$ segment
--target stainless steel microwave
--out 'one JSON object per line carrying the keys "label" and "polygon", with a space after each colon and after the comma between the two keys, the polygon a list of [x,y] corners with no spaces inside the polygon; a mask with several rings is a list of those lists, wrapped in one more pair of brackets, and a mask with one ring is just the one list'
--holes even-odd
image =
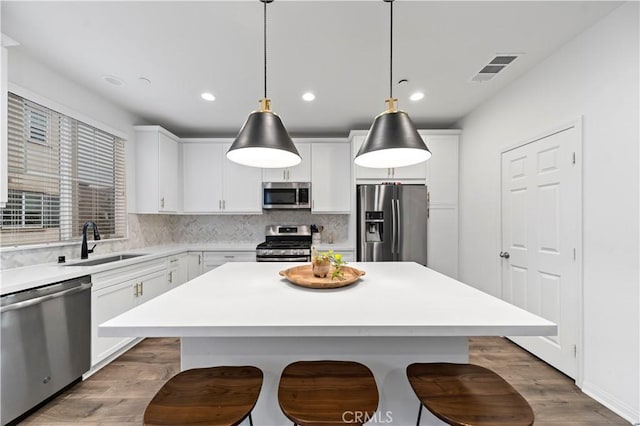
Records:
{"label": "stainless steel microwave", "polygon": [[263,209],[311,209],[311,182],[263,182]]}

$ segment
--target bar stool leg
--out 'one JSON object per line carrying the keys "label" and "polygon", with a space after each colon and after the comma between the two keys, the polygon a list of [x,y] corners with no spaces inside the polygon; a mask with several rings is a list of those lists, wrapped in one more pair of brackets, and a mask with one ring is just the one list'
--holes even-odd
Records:
{"label": "bar stool leg", "polygon": [[418,416],[416,426],[420,426],[421,416],[422,409],[424,404],[420,403]]}

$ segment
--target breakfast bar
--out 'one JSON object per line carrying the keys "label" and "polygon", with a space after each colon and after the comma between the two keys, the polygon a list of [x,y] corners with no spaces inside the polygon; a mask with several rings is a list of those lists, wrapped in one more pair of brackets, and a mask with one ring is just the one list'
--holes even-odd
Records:
{"label": "breakfast bar", "polygon": [[[256,424],[279,426],[289,423],[278,407],[277,388],[280,374],[287,364],[301,360],[353,360],[367,365],[374,373],[380,394],[380,402],[375,422],[398,425],[415,424],[418,402],[405,377],[405,366],[415,362],[468,362],[468,336],[548,336],[557,334],[557,326],[551,322],[416,263],[404,262],[354,263],[350,265],[367,273],[351,285],[335,289],[310,289],[294,285],[277,273],[290,267],[291,263],[238,263],[225,264],[100,325],[99,336],[181,337],[181,369],[220,365],[254,365],[264,371],[264,384],[254,412]],[[422,424],[443,424],[434,417],[423,416]]]}

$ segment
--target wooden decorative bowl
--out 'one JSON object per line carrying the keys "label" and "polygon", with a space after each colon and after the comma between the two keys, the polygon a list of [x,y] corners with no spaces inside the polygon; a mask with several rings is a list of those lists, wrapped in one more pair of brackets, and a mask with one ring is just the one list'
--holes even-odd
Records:
{"label": "wooden decorative bowl", "polygon": [[349,266],[342,266],[343,276],[340,278],[331,279],[332,269],[326,277],[322,278],[314,276],[311,264],[307,264],[290,268],[279,272],[280,275],[286,278],[292,283],[306,288],[323,289],[327,289],[338,288],[350,285],[359,280],[361,276],[365,275],[365,272]]}

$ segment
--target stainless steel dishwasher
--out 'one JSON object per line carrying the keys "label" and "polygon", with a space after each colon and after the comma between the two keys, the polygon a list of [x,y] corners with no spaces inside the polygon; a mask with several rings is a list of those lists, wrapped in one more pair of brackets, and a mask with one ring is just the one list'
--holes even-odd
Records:
{"label": "stainless steel dishwasher", "polygon": [[1,414],[0,420],[3,425],[15,419],[78,379],[90,368],[91,328],[91,280],[89,275],[78,278],[20,292],[0,296],[1,345]]}

